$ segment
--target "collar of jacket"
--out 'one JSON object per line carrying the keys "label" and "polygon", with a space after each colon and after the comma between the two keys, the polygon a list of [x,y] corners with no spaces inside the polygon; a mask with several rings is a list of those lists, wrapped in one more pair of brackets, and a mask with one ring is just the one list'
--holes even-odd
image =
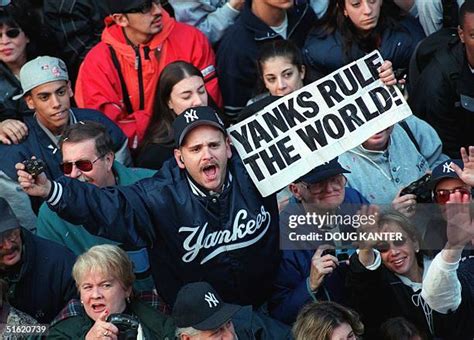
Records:
{"label": "collar of jacket", "polygon": [[[278,38],[283,38],[278,34],[269,26],[265,23],[253,13],[251,9],[252,1],[246,1],[244,9],[241,14],[241,19],[246,28],[254,33],[254,40],[258,41],[267,40]],[[309,8],[308,3],[304,3],[300,5],[294,5],[292,9],[287,10],[288,22],[287,35],[288,40],[296,28],[301,22]]]}
{"label": "collar of jacket", "polygon": [[[104,19],[106,27],[102,33],[101,41],[112,46],[117,53],[121,55],[129,55],[133,58],[135,58],[135,52],[132,46],[128,44],[120,26],[117,25],[110,16],[109,16]],[[154,36],[150,42],[146,44],[151,50],[160,48],[164,41],[166,41],[173,30],[176,22],[173,18],[171,18],[167,12],[163,10],[162,13],[162,30]]]}
{"label": "collar of jacket", "polygon": [[216,192],[209,191],[200,185],[189,175],[187,171],[185,173],[190,187],[193,194],[200,197],[207,197],[209,198],[214,197],[218,197],[228,188],[229,188],[232,182],[232,175],[229,169],[229,163],[226,172],[226,177],[225,182],[224,182],[222,191],[218,193]]}

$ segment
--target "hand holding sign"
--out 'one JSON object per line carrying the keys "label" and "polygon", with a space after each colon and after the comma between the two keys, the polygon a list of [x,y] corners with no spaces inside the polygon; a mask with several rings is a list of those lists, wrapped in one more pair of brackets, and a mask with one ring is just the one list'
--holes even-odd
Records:
{"label": "hand holding sign", "polygon": [[395,87],[385,87],[379,76],[389,83],[393,75],[390,62],[384,63],[379,53],[375,51],[360,59],[305,87],[273,102],[261,111],[228,129],[229,134],[248,172],[262,195],[267,196],[275,192],[316,167],[355,147],[380,131],[409,116],[411,112],[402,95]]}

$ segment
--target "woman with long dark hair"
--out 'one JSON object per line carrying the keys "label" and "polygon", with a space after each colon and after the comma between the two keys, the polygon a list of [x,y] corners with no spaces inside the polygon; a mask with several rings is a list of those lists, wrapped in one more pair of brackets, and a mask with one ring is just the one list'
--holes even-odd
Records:
{"label": "woman with long dark hair", "polygon": [[156,99],[152,117],[149,125],[145,133],[144,139],[136,162],[136,166],[154,169],[161,169],[162,163],[173,156],[174,140],[173,132],[171,125],[176,117],[188,108],[198,106],[207,106],[209,100],[202,74],[197,68],[188,62],[180,61],[176,61],[166,66],[160,76],[156,93]]}
{"label": "woman with long dark hair", "polygon": [[303,50],[305,61],[311,68],[315,76],[320,77],[326,75],[374,50],[378,49],[384,59],[392,61],[394,70],[408,68],[410,58],[418,42],[425,37],[420,24],[394,4],[393,0],[332,0],[327,12],[322,20],[308,36]]}

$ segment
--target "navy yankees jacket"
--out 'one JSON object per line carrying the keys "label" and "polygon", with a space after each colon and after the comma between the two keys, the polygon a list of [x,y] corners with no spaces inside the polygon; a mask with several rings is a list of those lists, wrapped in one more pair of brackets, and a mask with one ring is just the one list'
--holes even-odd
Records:
{"label": "navy yankees jacket", "polygon": [[275,196],[262,198],[245,169],[236,152],[228,163],[228,177],[225,188],[219,196],[207,196],[189,180],[185,171],[179,169],[174,159],[167,161],[155,176],[125,187],[118,186],[100,189],[94,186],[64,177],[54,182],[48,202],[60,217],[74,224],[81,224],[91,233],[128,245],[148,248],[151,269],[158,291],[168,304],[173,305],[178,290],[186,283],[197,281],[206,281],[216,288],[226,302],[257,306],[262,304],[269,296],[273,280],[279,264],[278,224],[278,212]]}

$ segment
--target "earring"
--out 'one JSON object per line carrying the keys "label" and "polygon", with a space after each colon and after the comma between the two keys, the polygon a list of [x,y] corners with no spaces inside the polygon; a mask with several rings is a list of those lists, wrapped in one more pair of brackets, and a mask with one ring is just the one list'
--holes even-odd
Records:
{"label": "earring", "polygon": [[418,253],[419,251],[419,249],[416,249],[415,252]]}
{"label": "earring", "polygon": [[130,301],[130,297],[127,297],[126,300],[127,303],[129,304],[131,300]]}
{"label": "earring", "polygon": [[81,304],[84,304],[83,300],[80,300]]}

